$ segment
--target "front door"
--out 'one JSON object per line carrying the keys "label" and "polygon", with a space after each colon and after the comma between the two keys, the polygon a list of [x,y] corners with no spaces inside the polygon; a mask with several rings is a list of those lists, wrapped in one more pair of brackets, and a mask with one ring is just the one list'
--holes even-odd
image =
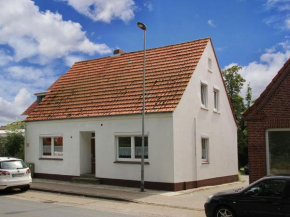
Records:
{"label": "front door", "polygon": [[91,173],[95,174],[95,139],[91,139]]}

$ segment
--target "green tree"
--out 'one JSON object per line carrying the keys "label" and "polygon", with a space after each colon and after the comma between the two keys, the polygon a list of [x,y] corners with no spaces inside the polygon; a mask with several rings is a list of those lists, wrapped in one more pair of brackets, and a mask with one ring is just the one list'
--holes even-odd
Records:
{"label": "green tree", "polygon": [[6,156],[16,157],[19,158],[24,159],[24,122],[18,121],[5,126],[7,127],[5,129],[7,136],[0,139],[4,147],[4,152]]}
{"label": "green tree", "polygon": [[250,81],[247,85],[246,98],[245,97],[247,104],[246,105],[247,109],[251,106],[253,101],[252,98],[252,88],[250,86]]}
{"label": "green tree", "polygon": [[247,101],[251,102],[251,88],[249,83],[248,85],[246,98],[247,102],[247,106],[245,105],[244,98],[240,95],[244,84],[247,81],[238,73],[243,67],[236,65],[233,66],[222,71],[222,72],[229,98],[231,102],[236,119],[238,127],[237,131],[238,139],[238,156],[240,165],[245,165],[248,161],[247,135],[247,130],[246,123],[242,115],[250,104]]}

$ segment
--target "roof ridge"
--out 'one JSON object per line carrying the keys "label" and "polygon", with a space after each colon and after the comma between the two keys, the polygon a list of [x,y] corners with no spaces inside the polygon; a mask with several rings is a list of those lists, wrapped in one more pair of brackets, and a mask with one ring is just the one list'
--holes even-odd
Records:
{"label": "roof ridge", "polygon": [[[281,76],[285,73],[283,73],[288,66],[290,66],[290,57],[283,65],[281,68],[271,81],[266,87],[264,90],[256,100],[253,105],[246,110],[243,115],[243,116],[247,116],[251,114],[254,110],[256,108],[260,105],[267,101],[268,101],[266,97],[263,97],[273,88],[275,88],[275,83],[279,81],[280,76]],[[281,83],[283,81],[282,79]],[[279,87],[278,85],[277,89]]]}
{"label": "roof ridge", "polygon": [[[192,42],[195,42],[208,39],[211,40],[211,37],[205,37],[207,38],[202,38],[194,40],[183,42],[182,42],[175,44],[171,44],[163,46],[156,47],[152,48],[146,49],[146,51],[157,49],[173,46],[180,45]],[[87,60],[84,60],[76,62],[73,64],[87,62],[95,60],[97,60],[101,59],[114,57],[114,55],[112,56],[107,56],[96,58],[91,59]],[[124,56],[124,55],[136,53],[144,51],[143,50],[143,49],[141,50],[134,51],[128,52],[126,52],[118,56]]]}

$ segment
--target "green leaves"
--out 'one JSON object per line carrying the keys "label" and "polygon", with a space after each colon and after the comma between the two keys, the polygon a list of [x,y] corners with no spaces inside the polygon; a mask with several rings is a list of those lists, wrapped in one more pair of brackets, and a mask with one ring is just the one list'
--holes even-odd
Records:
{"label": "green leaves", "polygon": [[6,130],[7,137],[0,138],[4,147],[4,152],[6,156],[16,157],[19,158],[23,159],[24,157],[24,129],[25,123],[20,121],[18,121],[6,126],[5,132]]}
{"label": "green leaves", "polygon": [[247,128],[246,123],[242,115],[248,107],[249,108],[252,102],[252,89],[250,86],[250,82],[247,86],[246,101],[246,105],[244,99],[240,94],[244,84],[247,81],[238,73],[243,67],[236,65],[233,66],[222,71],[222,72],[229,98],[231,102],[238,127],[238,132],[237,130],[238,138],[238,153],[239,161],[240,165],[245,165],[248,161],[247,135]]}

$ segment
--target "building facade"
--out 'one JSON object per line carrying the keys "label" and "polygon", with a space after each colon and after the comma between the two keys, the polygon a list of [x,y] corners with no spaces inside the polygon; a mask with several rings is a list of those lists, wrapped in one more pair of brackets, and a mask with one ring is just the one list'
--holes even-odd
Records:
{"label": "building facade", "polygon": [[248,148],[249,158],[250,182],[253,182],[262,177],[268,175],[290,175],[290,94],[290,58],[280,70],[278,73],[260,96],[250,108],[246,111],[244,115],[247,122],[248,132]]}
{"label": "building facade", "polygon": [[[86,173],[92,173],[104,184],[109,184],[139,187],[141,174],[140,158],[141,142],[142,72],[142,52],[139,51],[77,63],[56,82],[39,104],[29,108],[29,115],[26,121],[26,161],[35,163],[35,177],[68,180]],[[158,48],[150,49],[146,52],[146,105],[145,128],[145,188],[169,190],[182,190],[201,186],[218,184],[236,181],[238,164],[237,155],[237,128],[215,53],[210,38]]]}

